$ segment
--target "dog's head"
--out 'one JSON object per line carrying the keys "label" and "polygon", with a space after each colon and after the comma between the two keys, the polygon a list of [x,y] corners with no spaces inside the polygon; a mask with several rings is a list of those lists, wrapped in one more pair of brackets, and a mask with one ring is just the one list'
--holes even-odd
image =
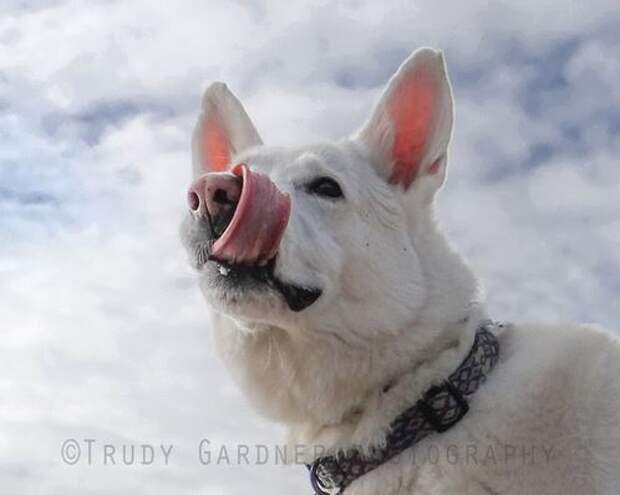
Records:
{"label": "dog's head", "polygon": [[[280,331],[292,337],[322,338],[348,349],[363,348],[379,337],[400,332],[422,316],[436,295],[447,248],[437,245],[432,212],[433,196],[445,179],[448,147],[453,121],[452,95],[442,54],[430,49],[420,49],[404,62],[388,84],[370,118],[358,134],[334,143],[287,149],[265,146],[239,101],[220,83],[213,84],[206,92],[193,143],[194,181],[188,192],[189,212],[184,222],[183,237],[191,259],[200,274],[202,289],[213,310],[229,317],[244,334]],[[436,300],[436,312],[450,312]]]}

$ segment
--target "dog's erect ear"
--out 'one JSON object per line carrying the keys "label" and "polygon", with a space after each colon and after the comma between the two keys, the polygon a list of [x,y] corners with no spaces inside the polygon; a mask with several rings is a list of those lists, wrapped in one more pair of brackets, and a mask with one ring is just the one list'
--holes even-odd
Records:
{"label": "dog's erect ear", "polygon": [[453,121],[453,106],[451,90],[442,53],[429,48],[423,48],[416,51],[404,62],[390,81],[372,115],[360,133],[359,138],[368,146],[372,159],[381,175],[385,177],[390,183],[402,186],[406,191],[418,177],[425,175],[436,175],[438,187],[443,181],[445,174],[447,148],[450,138]]}
{"label": "dog's erect ear", "polygon": [[232,94],[225,84],[216,81],[207,89],[202,99],[202,112],[197,123],[193,136],[192,144],[194,177],[200,176],[206,172],[216,172],[225,170],[231,165],[230,161],[234,155],[252,146],[262,145],[262,141],[250,119],[239,100]]}

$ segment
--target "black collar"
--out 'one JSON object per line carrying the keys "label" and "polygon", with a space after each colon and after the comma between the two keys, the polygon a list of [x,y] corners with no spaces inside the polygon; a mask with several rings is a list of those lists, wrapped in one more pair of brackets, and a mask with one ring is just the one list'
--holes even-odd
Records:
{"label": "black collar", "polygon": [[355,449],[342,454],[318,458],[309,466],[311,482],[316,495],[341,495],[352,482],[403,452],[434,432],[444,432],[460,421],[469,410],[467,397],[473,394],[485,380],[499,358],[499,341],[492,331],[499,325],[489,321],[484,321],[477,330],[471,351],[459,367],[441,384],[431,387],[416,404],[401,414],[392,422],[384,446],[374,449],[368,456]]}

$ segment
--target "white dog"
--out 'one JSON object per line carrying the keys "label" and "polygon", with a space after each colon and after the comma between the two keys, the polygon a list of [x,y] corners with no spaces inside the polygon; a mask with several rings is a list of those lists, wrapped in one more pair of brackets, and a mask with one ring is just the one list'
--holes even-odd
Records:
{"label": "white dog", "polygon": [[457,494],[620,494],[620,346],[610,334],[592,326],[574,325],[493,324],[487,319],[473,273],[441,234],[433,215],[434,197],[446,177],[447,155],[453,122],[453,98],[441,53],[422,48],[406,60],[388,84],[369,120],[357,135],[338,142],[288,149],[265,146],[239,101],[219,82],[207,89],[193,143],[195,180],[188,193],[190,211],[183,225],[183,240],[200,275],[201,288],[214,313],[216,342],[224,362],[260,412],[289,426],[289,442],[304,446],[315,492],[354,495]]}

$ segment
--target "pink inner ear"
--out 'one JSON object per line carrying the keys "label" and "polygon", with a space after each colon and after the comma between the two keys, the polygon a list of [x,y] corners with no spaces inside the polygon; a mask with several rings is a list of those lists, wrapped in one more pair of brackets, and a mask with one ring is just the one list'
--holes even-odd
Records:
{"label": "pink inner ear", "polygon": [[231,146],[224,128],[219,117],[215,114],[208,117],[204,123],[203,128],[202,145],[203,169],[208,172],[211,171],[220,172],[226,170],[230,162],[231,156]]}
{"label": "pink inner ear", "polygon": [[401,184],[407,189],[418,175],[422,160],[431,136],[435,107],[437,98],[436,85],[432,74],[427,71],[416,71],[402,81],[391,96],[388,106],[388,111],[394,128],[394,139],[392,151],[393,167],[390,182],[394,184]]}

